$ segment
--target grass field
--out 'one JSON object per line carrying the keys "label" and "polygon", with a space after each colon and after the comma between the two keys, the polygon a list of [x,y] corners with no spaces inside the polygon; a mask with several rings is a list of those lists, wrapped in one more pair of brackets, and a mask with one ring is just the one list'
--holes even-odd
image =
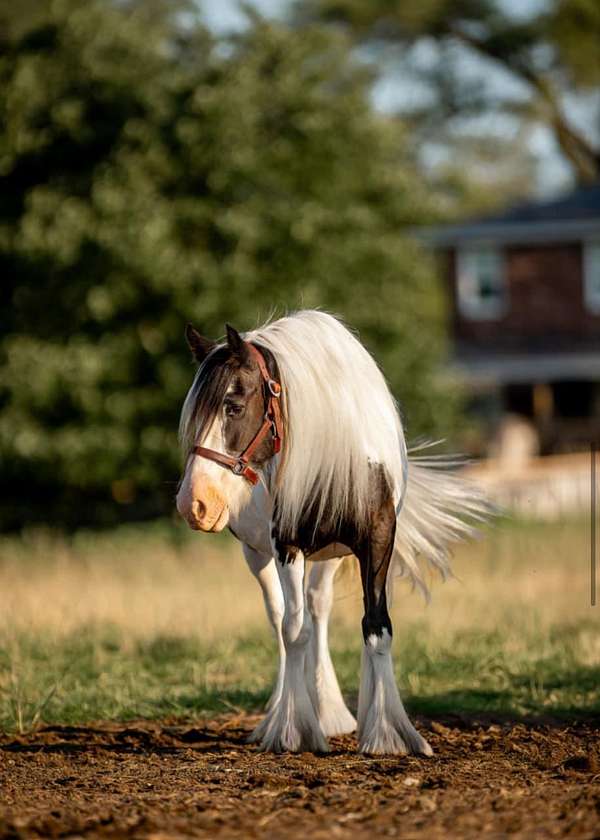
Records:
{"label": "grass field", "polygon": [[[40,532],[0,541],[0,727],[25,731],[40,721],[74,723],[103,719],[200,715],[235,709],[259,710],[268,697],[275,668],[275,646],[267,626],[260,594],[233,539],[190,534],[182,525],[160,524],[124,528],[107,534],[80,533],[69,540]],[[547,524],[502,522],[476,543],[459,547],[453,564],[458,579],[434,587],[430,605],[398,583],[393,608],[397,676],[410,711],[430,715],[450,712],[566,715],[580,717],[600,710],[600,655],[599,608],[590,607],[589,560],[589,527],[584,520]],[[342,687],[353,705],[359,678],[361,590],[350,563],[339,579],[331,633],[333,655]]]}

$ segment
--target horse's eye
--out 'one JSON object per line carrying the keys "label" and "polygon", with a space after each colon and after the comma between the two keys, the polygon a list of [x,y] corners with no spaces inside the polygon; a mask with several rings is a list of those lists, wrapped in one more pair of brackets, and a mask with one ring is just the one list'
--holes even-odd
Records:
{"label": "horse's eye", "polygon": [[224,407],[225,412],[226,416],[231,417],[239,417],[243,414],[244,410],[244,406],[242,404],[230,403],[226,403]]}

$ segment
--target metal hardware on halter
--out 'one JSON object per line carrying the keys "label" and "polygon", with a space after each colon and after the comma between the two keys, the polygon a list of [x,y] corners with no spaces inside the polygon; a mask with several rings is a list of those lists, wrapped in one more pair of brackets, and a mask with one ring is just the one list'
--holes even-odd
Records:
{"label": "metal hardware on halter", "polygon": [[245,449],[236,457],[200,446],[195,446],[192,451],[202,457],[220,464],[230,469],[234,475],[246,478],[254,486],[258,481],[258,474],[248,465],[252,455],[269,432],[272,438],[273,450],[276,455],[281,449],[281,444],[283,436],[283,426],[281,408],[279,403],[282,390],[281,384],[271,378],[263,355],[252,343],[245,343],[257,362],[265,387],[265,395],[268,395],[263,422],[261,426]]}
{"label": "metal hardware on halter", "polygon": [[281,393],[281,387],[279,383],[272,379],[268,379],[267,382],[267,386],[269,391],[274,398],[279,398]]}

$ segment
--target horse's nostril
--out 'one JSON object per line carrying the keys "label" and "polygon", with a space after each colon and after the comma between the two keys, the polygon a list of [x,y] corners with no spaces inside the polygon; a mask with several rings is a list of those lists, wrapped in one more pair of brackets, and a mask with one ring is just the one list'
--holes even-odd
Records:
{"label": "horse's nostril", "polygon": [[206,507],[201,501],[197,500],[192,503],[192,514],[197,521],[202,521],[206,514]]}

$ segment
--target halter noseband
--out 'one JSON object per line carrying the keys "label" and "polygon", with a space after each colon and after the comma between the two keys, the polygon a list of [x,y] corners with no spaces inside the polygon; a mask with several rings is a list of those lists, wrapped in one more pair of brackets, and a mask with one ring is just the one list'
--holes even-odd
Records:
{"label": "halter noseband", "polygon": [[249,466],[249,462],[254,452],[270,432],[273,442],[274,453],[280,452],[283,433],[282,413],[280,405],[281,385],[270,376],[265,360],[261,352],[253,345],[248,342],[246,344],[258,365],[262,377],[264,394],[266,398],[266,406],[263,423],[258,430],[246,448],[236,457],[232,456],[201,446],[194,446],[192,452],[206,459],[211,460],[228,468],[236,475],[245,477],[251,484],[256,485],[258,481],[258,474]]}

